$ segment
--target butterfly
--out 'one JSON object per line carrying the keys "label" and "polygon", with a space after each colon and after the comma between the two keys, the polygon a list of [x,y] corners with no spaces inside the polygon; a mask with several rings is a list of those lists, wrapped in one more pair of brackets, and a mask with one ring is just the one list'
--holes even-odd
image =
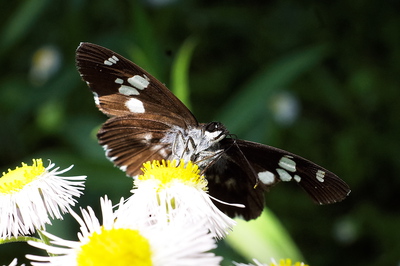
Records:
{"label": "butterfly", "polygon": [[130,177],[140,175],[143,162],[155,160],[169,160],[178,159],[190,160],[198,164],[208,181],[209,194],[215,198],[228,203],[243,204],[246,208],[240,208],[215,201],[217,207],[231,217],[239,216],[247,220],[254,219],[260,215],[264,207],[264,192],[279,182],[293,181],[300,185],[317,204],[328,204],[343,200],[350,192],[349,186],[333,173],[295,154],[273,147],[232,137],[228,130],[219,122],[199,123],[189,109],[163,84],[147,72],[124,57],[106,48],[90,43],[81,43],[76,52],[76,64],[82,78],[92,90],[95,103],[99,110],[110,117],[102,126],[97,135],[99,142],[104,148],[107,157]]}

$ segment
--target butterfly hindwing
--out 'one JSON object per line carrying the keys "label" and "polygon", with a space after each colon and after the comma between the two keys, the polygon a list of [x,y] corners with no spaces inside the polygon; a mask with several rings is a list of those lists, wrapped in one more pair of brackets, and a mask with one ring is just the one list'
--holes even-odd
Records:
{"label": "butterfly hindwing", "polygon": [[170,123],[161,121],[162,117],[154,117],[150,116],[146,118],[141,117],[133,119],[130,115],[110,118],[102,127],[97,134],[100,143],[104,148],[106,152],[106,156],[116,165],[122,169],[129,176],[135,176],[142,173],[141,170],[142,164],[148,161],[164,159],[171,155],[171,143],[161,143],[160,141],[171,129]]}
{"label": "butterfly hindwing", "polygon": [[241,204],[245,206],[244,208],[240,208],[215,201],[214,202],[219,209],[231,217],[241,217],[246,220],[255,219],[260,215],[264,207],[264,193],[267,188],[262,184],[258,185],[258,178],[253,167],[248,162],[239,149],[239,147],[230,143],[223,144],[226,142],[225,139],[221,141],[221,147],[224,151],[218,159],[206,169],[205,174],[208,180],[209,194],[218,199],[227,203]]}

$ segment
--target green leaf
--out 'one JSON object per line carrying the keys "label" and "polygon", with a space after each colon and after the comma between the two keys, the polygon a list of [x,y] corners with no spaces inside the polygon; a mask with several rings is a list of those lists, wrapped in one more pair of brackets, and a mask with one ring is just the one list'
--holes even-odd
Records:
{"label": "green leaf", "polygon": [[295,261],[304,261],[303,257],[293,241],[287,232],[272,212],[265,208],[261,216],[255,220],[247,221],[236,219],[237,224],[225,240],[232,248],[249,261],[256,259],[263,263],[270,262],[271,258],[278,260],[284,258],[289,258]]}

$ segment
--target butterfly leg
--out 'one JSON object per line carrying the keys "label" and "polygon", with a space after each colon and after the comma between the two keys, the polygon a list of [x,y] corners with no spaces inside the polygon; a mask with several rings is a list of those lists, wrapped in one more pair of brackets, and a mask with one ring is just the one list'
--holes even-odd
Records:
{"label": "butterfly leg", "polygon": [[172,154],[170,158],[170,160],[178,160],[183,159],[186,161],[193,160],[193,155],[195,155],[196,150],[195,146],[196,148],[195,142],[192,137],[185,137],[182,132],[178,131],[172,145]]}
{"label": "butterfly leg", "polygon": [[202,174],[210,167],[216,162],[221,159],[222,161],[222,158],[221,157],[224,152],[224,150],[220,149],[222,150],[212,151],[202,151],[197,154],[197,158],[193,160],[199,167],[201,170],[201,174]]}

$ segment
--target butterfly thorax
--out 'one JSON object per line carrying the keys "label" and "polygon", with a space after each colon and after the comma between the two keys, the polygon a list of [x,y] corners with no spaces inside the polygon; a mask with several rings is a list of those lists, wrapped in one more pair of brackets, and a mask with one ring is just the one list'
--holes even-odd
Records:
{"label": "butterfly thorax", "polygon": [[201,170],[203,169],[221,153],[219,142],[229,134],[225,127],[220,122],[212,122],[205,124],[201,124],[195,127],[191,126],[185,129],[181,127],[173,127],[171,131],[165,135],[166,136],[159,141],[165,143],[172,143],[171,149],[172,153],[168,159],[171,160],[178,160],[183,159],[186,161],[192,161],[198,164]]}

